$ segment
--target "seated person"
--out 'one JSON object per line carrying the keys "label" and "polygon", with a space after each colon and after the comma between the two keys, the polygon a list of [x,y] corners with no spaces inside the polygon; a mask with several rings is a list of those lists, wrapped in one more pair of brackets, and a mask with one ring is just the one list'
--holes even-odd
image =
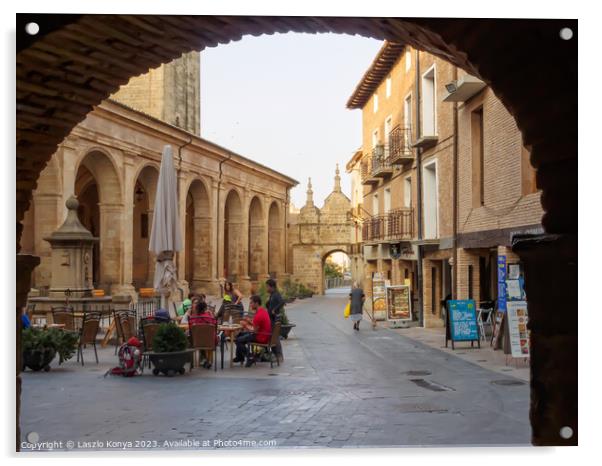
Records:
{"label": "seated person", "polygon": [[[199,300],[195,300],[193,306],[193,313],[189,316],[188,321],[189,325],[191,326],[203,324],[216,325],[217,322],[213,314],[208,308],[206,302]],[[205,369],[211,369],[212,351],[202,350],[201,353],[201,364]],[[218,337],[216,333],[215,342],[216,346],[218,343]]]}
{"label": "seated person", "polygon": [[27,313],[27,309],[25,308],[23,308],[22,316],[21,317],[22,329],[26,329],[31,327],[31,323],[29,317]]}
{"label": "seated person", "polygon": [[169,323],[171,320],[169,313],[166,309],[161,308],[154,312],[154,318],[155,322],[160,323]]}
{"label": "seated person", "polygon": [[271,322],[267,310],[261,306],[261,298],[254,294],[250,299],[250,309],[255,312],[252,323],[252,328],[246,331],[241,332],[236,339],[236,358],[232,361],[237,362],[242,362],[248,356],[246,366],[249,367],[256,362],[252,356],[247,355],[247,344],[254,342],[265,344],[269,341],[271,334]]}
{"label": "seated person", "polygon": [[191,299],[187,299],[183,301],[181,306],[177,308],[177,314],[176,321],[181,322],[183,318],[187,313],[190,310],[192,303]]}

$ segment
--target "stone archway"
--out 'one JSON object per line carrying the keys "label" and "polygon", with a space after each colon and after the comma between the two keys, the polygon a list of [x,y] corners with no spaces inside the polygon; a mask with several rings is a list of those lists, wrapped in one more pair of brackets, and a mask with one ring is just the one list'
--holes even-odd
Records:
{"label": "stone archway", "polygon": [[[559,29],[569,27],[577,33],[577,20],[484,20],[407,18],[265,17],[54,15],[43,18],[32,15],[17,15],[17,200],[16,204],[17,252],[20,247],[23,220],[40,172],[60,142],[92,108],[113,93],[130,78],[175,58],[188,51],[240,39],[244,35],[294,31],[349,33],[404,43],[447,60],[485,81],[513,115],[522,134],[524,145],[531,149],[531,162],[537,169],[538,185],[542,188],[543,226],[547,232],[563,235],[522,242],[516,249],[532,275],[542,279],[528,284],[532,349],[532,408],[533,442],[540,445],[577,444],[577,210],[577,37],[567,42],[559,38]],[[29,286],[30,273],[38,261],[32,257],[18,256],[17,301],[17,321]],[[27,36],[23,28],[28,21],[38,21],[42,27],[39,36]],[[568,440],[559,437],[559,428],[568,424],[576,434]],[[550,318],[550,309],[562,309],[564,318]],[[551,289],[564,289],[561,296],[547,292]],[[91,56],[106,56],[107,60],[90,59]]]}
{"label": "stone archway", "polygon": [[211,239],[212,221],[209,192],[202,180],[196,179],[191,183],[187,193],[186,204],[185,236],[186,260],[185,278],[191,291],[207,292],[211,281]]}
{"label": "stone archway", "polygon": [[153,254],[149,249],[149,242],[155,198],[156,188],[159,172],[155,166],[147,165],[140,172],[134,184],[134,196],[132,239],[132,280],[135,288],[146,287],[152,287],[154,272],[154,263],[155,259]]}
{"label": "stone archway", "polygon": [[249,217],[248,226],[249,224],[248,266],[249,276],[252,282],[262,279],[266,274],[268,268],[266,259],[269,251],[266,251],[266,228],[264,216],[264,210],[260,198],[254,195],[249,206]]}
{"label": "stone archway", "polygon": [[275,201],[271,203],[268,213],[268,274],[273,278],[278,278],[279,274],[283,273],[285,268],[284,259],[284,223],[282,217],[281,210],[278,204]]}
{"label": "stone archway", "polygon": [[[340,253],[344,254],[347,258],[349,262],[349,266],[351,265],[351,261],[349,253],[349,248],[335,248],[327,251],[323,253],[322,258],[322,279],[323,293],[325,293],[327,289],[331,288],[335,288],[335,286],[330,286],[329,285],[326,275],[326,268],[329,257],[330,259],[335,253]],[[342,280],[336,282],[337,287],[348,286],[346,287],[351,288],[351,283],[350,279],[347,281],[343,275]],[[334,285],[334,283],[329,284]]]}
{"label": "stone archway", "polygon": [[94,250],[93,261],[93,273],[96,287],[101,288],[110,293],[113,286],[117,286],[121,283],[122,271],[122,207],[121,184],[116,169],[108,155],[98,150],[92,150],[83,157],[76,172],[74,191],[76,196],[81,197],[79,214],[82,222],[95,236],[99,237],[98,248]]}
{"label": "stone archway", "polygon": [[243,264],[242,260],[244,251],[242,242],[244,221],[243,216],[241,199],[236,189],[231,189],[226,198],[224,210],[224,226],[223,245],[224,277],[229,281],[235,282],[242,276],[243,270]]}

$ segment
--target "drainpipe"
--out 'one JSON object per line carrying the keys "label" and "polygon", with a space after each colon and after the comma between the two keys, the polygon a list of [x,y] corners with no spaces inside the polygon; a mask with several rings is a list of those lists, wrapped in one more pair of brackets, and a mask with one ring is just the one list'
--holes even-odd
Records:
{"label": "drainpipe", "polygon": [[[458,259],[457,242],[459,209],[458,202],[458,159],[459,155],[458,144],[458,103],[454,101],[453,108],[453,226],[452,239],[453,255],[452,278],[452,299],[458,299],[457,294]],[[454,66],[454,81],[458,81],[458,70],[457,66]]]}
{"label": "drainpipe", "polygon": [[[422,215],[422,171],[421,162],[422,148],[416,147],[417,180],[417,208],[417,239],[419,243],[423,238]],[[417,252],[417,280],[418,298],[419,320],[419,325],[424,327],[423,272],[423,266],[422,262],[423,258],[423,246],[418,243]],[[419,51],[415,50],[415,89],[416,127],[416,140],[420,139],[421,135],[420,89],[420,74]]]}
{"label": "drainpipe", "polygon": [[[232,158],[232,155],[229,151],[227,158],[223,159],[219,162],[219,173],[217,190],[216,209],[217,207],[216,220],[216,227],[217,231],[216,238],[219,238],[220,206],[220,195],[221,187],[223,172],[222,167],[224,163],[228,161]],[[219,249],[218,251],[218,265],[219,263]],[[226,258],[224,256],[223,261],[225,262]],[[222,268],[222,273],[223,275],[224,268]],[[225,263],[221,265],[225,265]]]}

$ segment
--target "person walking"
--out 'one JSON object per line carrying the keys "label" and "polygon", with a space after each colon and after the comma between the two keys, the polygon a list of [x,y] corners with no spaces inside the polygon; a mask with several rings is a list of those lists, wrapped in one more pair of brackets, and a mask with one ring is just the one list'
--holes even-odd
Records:
{"label": "person walking", "polygon": [[363,290],[356,281],[355,283],[354,281],[352,289],[349,295],[350,303],[350,319],[354,322],[353,326],[354,330],[359,331],[359,326],[361,321],[363,317],[363,306],[365,299],[365,295]]}

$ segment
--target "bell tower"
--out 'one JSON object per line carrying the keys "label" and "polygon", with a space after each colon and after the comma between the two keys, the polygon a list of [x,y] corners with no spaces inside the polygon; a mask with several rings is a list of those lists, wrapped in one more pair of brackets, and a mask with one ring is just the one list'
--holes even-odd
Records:
{"label": "bell tower", "polygon": [[183,129],[198,136],[200,135],[200,52],[193,51],[184,54],[179,58],[150,71],[143,75],[135,77],[111,96],[112,99],[165,122]]}

